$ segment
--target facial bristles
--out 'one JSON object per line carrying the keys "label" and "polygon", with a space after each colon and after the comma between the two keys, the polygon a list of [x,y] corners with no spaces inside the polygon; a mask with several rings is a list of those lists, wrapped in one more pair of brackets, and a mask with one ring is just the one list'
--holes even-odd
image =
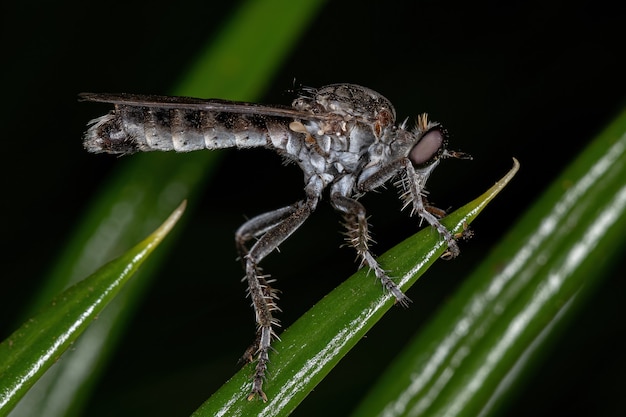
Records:
{"label": "facial bristles", "polygon": [[428,113],[424,113],[419,115],[418,114],[416,128],[423,132],[424,132],[429,129]]}

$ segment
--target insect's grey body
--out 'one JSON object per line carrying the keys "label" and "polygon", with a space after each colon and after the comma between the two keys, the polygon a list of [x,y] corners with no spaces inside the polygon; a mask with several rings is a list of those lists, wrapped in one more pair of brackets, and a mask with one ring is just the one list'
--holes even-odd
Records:
{"label": "insect's grey body", "polygon": [[[315,209],[325,188],[330,187],[330,199],[333,207],[344,214],[347,242],[355,248],[363,264],[371,268],[387,290],[391,292],[400,304],[407,305],[410,301],[383,270],[369,250],[369,235],[365,207],[356,199],[361,195],[378,187],[394,177],[400,177],[397,183],[401,189],[404,207],[411,206],[411,214],[417,214],[438,230],[448,243],[450,256],[456,256],[459,251],[454,238],[423,201],[424,186],[430,174],[442,157],[468,157],[464,154],[446,151],[446,133],[438,123],[428,121],[425,115],[420,116],[416,127],[412,131],[395,124],[395,110],[389,101],[381,95],[367,88],[350,84],[335,84],[317,89],[305,89],[290,107],[267,106],[218,100],[204,100],[187,98],[121,95],[81,94],[84,100],[114,103],[115,110],[92,122],[85,136],[85,146],[90,152],[125,153],[154,150],[187,152],[202,149],[265,147],[272,149],[299,165],[304,174],[305,198],[292,205],[257,216],[241,226],[236,233],[236,245],[244,261],[247,282],[258,325],[257,341],[245,354],[246,361],[257,360],[250,398],[258,395],[266,399],[262,386],[267,367],[271,339],[276,336],[273,329],[278,323],[271,312],[277,310],[275,293],[258,267],[259,262],[274,250],[302,224]],[[255,238],[251,247],[246,245]]]}

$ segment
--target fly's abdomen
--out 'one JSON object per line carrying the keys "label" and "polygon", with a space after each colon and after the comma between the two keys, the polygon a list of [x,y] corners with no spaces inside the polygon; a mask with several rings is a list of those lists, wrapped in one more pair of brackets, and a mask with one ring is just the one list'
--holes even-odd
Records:
{"label": "fly's abdomen", "polygon": [[[104,116],[94,120],[85,135],[84,144],[89,152],[100,153],[125,154],[152,150],[186,152],[203,149],[262,147],[278,142],[286,142],[290,134],[289,130],[277,125],[275,120],[268,121],[266,117],[258,115],[221,112],[212,112],[194,109],[142,107],[117,104],[115,110]],[[275,134],[284,137],[275,138]]]}

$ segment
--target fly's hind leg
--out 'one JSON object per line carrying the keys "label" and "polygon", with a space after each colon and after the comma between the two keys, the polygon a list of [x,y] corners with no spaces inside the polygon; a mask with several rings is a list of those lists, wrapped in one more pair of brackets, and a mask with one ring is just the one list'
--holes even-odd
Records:
{"label": "fly's hind leg", "polygon": [[[254,274],[248,274],[248,261],[247,257],[249,250],[246,245],[251,240],[263,236],[266,232],[282,222],[295,212],[295,204],[265,213],[259,215],[245,222],[236,232],[235,241],[237,250],[245,271],[246,275],[243,280],[247,281],[248,287],[248,294],[252,299],[253,305],[255,312],[260,311],[280,311],[275,302],[277,298],[276,290],[270,286],[271,280],[268,280],[269,276],[261,274],[261,268],[254,264],[255,269]],[[261,334],[260,327],[256,338],[253,343],[245,352],[241,359],[244,362],[252,362],[260,344]],[[262,294],[261,298],[266,299],[267,308],[261,307],[257,308],[253,294],[252,288],[256,288],[258,294],[259,288]],[[250,277],[256,277],[254,281],[252,287],[250,284]],[[257,315],[257,323],[259,323],[258,314]],[[274,322],[276,323],[276,319],[271,318]],[[266,312],[261,316],[267,316]]]}
{"label": "fly's hind leg", "polygon": [[[278,320],[273,317],[273,312],[280,311],[275,301],[277,297],[276,290],[272,289],[267,275],[262,275],[258,263],[274,250],[300,226],[301,226],[315,208],[315,201],[307,199],[290,206],[260,215],[249,220],[236,231],[236,244],[244,265],[249,294],[254,309],[257,326],[257,336],[252,346],[248,348],[242,359],[249,362],[256,360],[256,364],[249,401],[258,396],[267,402],[267,398],[262,388],[266,373],[272,339],[277,337],[274,328],[279,325]],[[258,239],[248,251],[246,243],[253,238]]]}

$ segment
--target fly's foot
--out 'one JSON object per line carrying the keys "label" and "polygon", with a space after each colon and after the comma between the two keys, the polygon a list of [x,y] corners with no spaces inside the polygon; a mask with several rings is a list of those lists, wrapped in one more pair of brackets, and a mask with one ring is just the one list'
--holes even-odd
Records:
{"label": "fly's foot", "polygon": [[258,387],[254,386],[250,394],[248,395],[247,400],[250,401],[255,400],[253,399],[259,398],[263,400],[263,402],[267,402],[267,397],[266,395],[261,388],[262,382],[261,384],[260,382]]}
{"label": "fly's foot", "polygon": [[474,231],[468,227],[470,226],[465,221],[463,225],[463,230],[460,232],[455,234],[454,237],[457,241],[461,239],[466,241],[470,239],[474,236]]}
{"label": "fly's foot", "polygon": [[[266,377],[267,367],[269,360],[269,356],[268,354],[270,347],[268,343],[263,343],[264,338],[263,335],[268,333],[261,331],[261,342],[257,351],[258,353],[254,375],[252,379],[252,385],[250,393],[247,398],[250,401],[259,398],[263,400],[263,402],[267,402],[267,397],[262,388],[264,381]],[[269,331],[270,335],[272,333],[270,329]]]}
{"label": "fly's foot", "polygon": [[382,274],[376,273],[377,276],[380,280],[384,288],[395,297],[395,302],[405,308],[408,308],[412,301],[409,297],[404,294],[394,281],[383,272]]}
{"label": "fly's foot", "polygon": [[407,296],[402,291],[392,279],[385,274],[381,275],[377,274],[377,276],[380,280],[384,288],[395,297],[395,302],[405,308],[408,308],[413,301]]}
{"label": "fly's foot", "polygon": [[412,302],[412,300],[401,291],[398,289],[399,294],[393,291],[392,290],[392,294],[393,294],[395,298],[395,302],[405,308],[408,308]]}
{"label": "fly's foot", "polygon": [[255,399],[260,398],[263,402],[267,402],[268,399],[262,388],[263,382],[265,378],[266,365],[264,362],[261,367],[261,361],[259,360],[256,367],[251,390],[247,398],[248,401],[251,401]]}
{"label": "fly's foot", "polygon": [[460,250],[457,243],[454,239],[452,239],[447,242],[448,244],[448,249],[441,255],[441,259],[448,260],[454,259],[455,258],[460,254]]}
{"label": "fly's foot", "polygon": [[450,260],[456,257],[460,254],[460,250],[458,246],[457,240],[468,240],[473,237],[473,231],[471,230],[466,222],[464,222],[462,231],[450,236],[445,236],[448,244],[448,249],[440,257],[445,260]]}

